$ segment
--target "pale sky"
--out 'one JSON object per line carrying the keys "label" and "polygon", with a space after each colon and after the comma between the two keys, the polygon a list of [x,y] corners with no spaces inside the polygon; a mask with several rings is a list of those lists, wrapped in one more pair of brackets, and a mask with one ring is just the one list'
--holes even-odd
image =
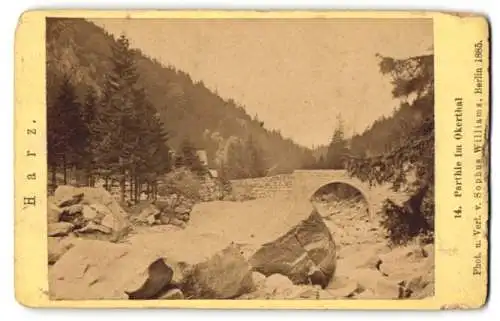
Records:
{"label": "pale sky", "polygon": [[224,99],[231,98],[242,104],[251,116],[257,114],[268,129],[279,129],[283,135],[305,146],[327,144],[332,136],[336,121],[336,115],[340,113],[345,122],[348,136],[354,131],[361,132],[381,116],[390,114],[399,103],[391,97],[391,86],[388,79],[380,74],[376,54],[402,58],[429,53],[433,45],[432,20],[357,19],[301,20],[177,20],[101,19],[92,21],[118,37],[122,32],[130,39],[131,45],[164,64],[173,66],[190,74],[194,81],[202,80],[209,89],[215,89]]}

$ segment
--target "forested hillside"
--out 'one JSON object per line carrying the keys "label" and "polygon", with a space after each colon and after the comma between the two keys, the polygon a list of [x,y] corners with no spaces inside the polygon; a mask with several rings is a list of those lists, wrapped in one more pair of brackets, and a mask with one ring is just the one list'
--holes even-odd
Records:
{"label": "forested hillside", "polygon": [[[115,103],[111,97],[107,97],[110,88],[123,81],[123,72],[116,68],[128,68],[121,59],[128,59],[133,72],[126,87],[135,92],[128,101],[115,87],[115,96],[128,103],[136,99],[128,107],[134,109],[135,117],[141,117],[152,126],[160,126],[161,130],[152,129],[167,146],[158,148],[157,152],[164,155],[181,154],[186,150],[203,149],[207,151],[209,164],[212,168],[221,169],[230,178],[259,176],[287,172],[312,162],[311,151],[281,136],[278,131],[268,130],[262,121],[248,115],[243,106],[230,99],[221,97],[207,88],[202,82],[194,82],[188,74],[171,66],[165,66],[136,49],[130,48],[127,39],[116,39],[101,28],[83,19],[54,19],[47,19],[47,104],[49,119],[49,137],[52,129],[63,131],[70,129],[60,128],[62,114],[72,117],[77,117],[76,109],[80,108],[87,118],[99,113]],[[49,149],[49,162],[55,167],[60,167],[62,161],[55,156],[57,151]],[[106,150],[101,143],[85,148],[103,152],[109,155],[110,149]],[[150,139],[145,137],[143,142],[134,142],[135,146],[146,144],[155,145]],[[53,149],[65,142],[57,137],[53,137]],[[161,158],[151,162],[162,162],[168,166],[168,161]],[[122,48],[121,56],[117,52],[117,46]],[[105,160],[93,159],[93,163]],[[88,114],[93,105],[95,110]],[[106,128],[99,128],[103,133]],[[85,149],[81,144],[80,151]]]}
{"label": "forested hillside", "polygon": [[[333,134],[329,146],[319,146],[312,150],[316,161],[315,168],[344,168],[345,164],[341,160],[346,158],[371,158],[390,153],[396,148],[403,145],[414,139],[418,139],[420,134],[413,136],[417,130],[427,123],[432,122],[434,111],[432,90],[433,73],[433,54],[400,60],[394,60],[390,58],[381,58],[381,72],[390,74],[394,77],[401,77],[393,81],[395,88],[393,92],[394,97],[398,99],[404,96],[399,106],[388,116],[382,116],[364,131],[351,137],[345,137],[343,120],[339,114],[337,122],[334,126]],[[396,68],[400,68],[396,71],[389,70],[385,72],[384,68]],[[410,78],[403,83],[402,77]],[[394,66],[386,66],[390,63]]]}

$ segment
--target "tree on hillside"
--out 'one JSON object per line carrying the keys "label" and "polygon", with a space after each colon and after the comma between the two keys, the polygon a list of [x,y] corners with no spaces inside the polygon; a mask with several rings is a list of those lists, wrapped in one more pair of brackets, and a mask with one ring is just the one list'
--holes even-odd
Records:
{"label": "tree on hillside", "polygon": [[238,140],[233,142],[228,146],[227,153],[227,160],[224,164],[228,179],[241,179],[250,177],[250,174],[248,170],[247,162],[244,148],[242,143]]}
{"label": "tree on hillside", "polygon": [[150,103],[142,86],[138,83],[139,75],[136,68],[135,53],[130,49],[128,39],[122,35],[117,39],[112,48],[112,69],[106,78],[101,106],[94,129],[95,136],[100,138],[93,143],[96,162],[106,171],[106,175],[117,177],[120,183],[121,196],[122,202],[125,198],[125,187],[128,180],[130,189],[130,199],[135,200],[140,192],[141,187],[144,182],[155,185],[154,175],[158,175],[169,170],[169,151],[166,145],[167,136],[154,108]]}
{"label": "tree on hillside", "polygon": [[82,113],[83,122],[85,126],[85,135],[84,133],[85,138],[82,159],[83,168],[84,168],[88,185],[92,186],[94,185],[93,172],[95,168],[94,155],[93,149],[92,142],[96,140],[96,137],[94,137],[94,129],[96,118],[98,105],[99,103],[97,94],[95,90],[92,86],[89,86],[85,95]]}
{"label": "tree on hillside", "polygon": [[182,165],[186,167],[192,171],[199,174],[204,174],[205,169],[199,157],[198,158],[197,150],[194,145],[189,139],[190,138],[185,137],[182,141],[180,146],[181,154],[181,158],[180,160]]}
{"label": "tree on hillside", "polygon": [[137,146],[131,154],[132,162],[129,171],[130,199],[137,200],[144,188],[145,183],[148,194],[155,194],[157,182],[156,178],[165,173],[171,170],[172,162],[170,155],[171,151],[167,144],[167,141],[169,136],[154,107],[149,103],[143,90],[138,89],[135,95],[134,108],[135,129],[133,129],[137,137],[136,146]]}
{"label": "tree on hillside", "polygon": [[128,40],[123,35],[113,44],[111,57],[112,69],[106,78],[102,103],[102,107],[98,116],[99,120],[96,125],[96,131],[102,140],[96,146],[99,161],[97,162],[109,171],[111,175],[118,177],[120,183],[121,197],[122,202],[125,198],[125,188],[127,171],[129,170],[132,163],[131,155],[137,146],[137,138],[135,129],[134,114],[134,106],[133,87],[136,83],[138,76],[135,68],[135,64],[129,46]]}
{"label": "tree on hillside", "polygon": [[[381,73],[390,76],[394,87],[392,92],[394,97],[402,100],[402,104],[407,104],[417,110],[422,111],[423,116],[418,123],[402,132],[400,139],[389,141],[391,149],[386,153],[370,157],[360,158],[350,158],[347,171],[352,175],[374,184],[392,183],[394,190],[399,190],[408,180],[410,173],[414,173],[416,178],[407,191],[413,196],[401,207],[387,199],[384,205],[382,225],[388,230],[391,243],[401,244],[420,234],[427,234],[432,237],[434,229],[434,128],[433,106],[434,102],[433,75],[433,55],[425,55],[400,60],[379,56]],[[413,102],[408,103],[410,95],[414,97]]]}
{"label": "tree on hillside", "polygon": [[59,93],[55,102],[48,109],[48,135],[47,139],[48,145],[48,159],[49,165],[52,169],[52,184],[55,185],[55,180],[57,169],[62,169],[64,182],[67,185],[67,170],[72,166],[82,167],[81,159],[84,154],[85,143],[88,139],[84,122],[82,116],[82,108],[79,102],[73,85],[69,76],[65,74],[59,89]]}
{"label": "tree on hillside", "polygon": [[322,155],[320,155],[320,156],[317,163],[316,168],[319,169],[324,169],[326,168],[326,164],[325,157]]}
{"label": "tree on hillside", "polygon": [[267,169],[264,157],[262,150],[258,147],[257,143],[251,135],[250,135],[245,142],[243,150],[246,155],[246,165],[249,178],[250,177],[261,177],[267,175]]}
{"label": "tree on hillside", "polygon": [[337,125],[328,148],[326,159],[326,167],[333,169],[344,169],[344,159],[346,154],[348,153],[347,142],[345,138],[344,127],[344,122],[339,114],[337,117]]}
{"label": "tree on hillside", "polygon": [[224,170],[228,179],[240,179],[257,177],[261,177],[267,175],[267,167],[265,154],[259,146],[254,138],[250,135],[246,140],[238,140],[231,143],[228,148],[227,153],[227,159],[224,163]]}

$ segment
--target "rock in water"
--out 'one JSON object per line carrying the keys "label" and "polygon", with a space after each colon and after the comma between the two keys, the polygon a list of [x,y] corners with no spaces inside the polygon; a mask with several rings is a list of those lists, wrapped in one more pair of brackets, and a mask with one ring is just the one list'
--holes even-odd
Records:
{"label": "rock in water", "polygon": [[336,253],[335,244],[332,238],[329,230],[318,213],[314,210],[308,218],[302,221],[290,230],[284,235],[275,240],[265,244],[251,257],[250,262],[253,267],[258,271],[266,275],[278,273],[288,276],[295,284],[306,284],[313,280],[313,284],[320,284],[324,289],[333,276],[336,268]]}

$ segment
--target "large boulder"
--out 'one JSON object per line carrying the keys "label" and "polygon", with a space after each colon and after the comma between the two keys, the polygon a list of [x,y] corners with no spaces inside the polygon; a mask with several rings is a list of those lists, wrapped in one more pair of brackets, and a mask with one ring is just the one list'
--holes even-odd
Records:
{"label": "large boulder", "polygon": [[197,259],[190,252],[183,256],[186,261],[179,260],[182,255],[180,250],[168,257],[153,247],[146,248],[129,244],[121,244],[92,240],[82,240],[70,249],[53,265],[49,272],[49,292],[52,299],[78,300],[103,299],[153,299],[165,297],[167,292],[176,288],[191,298],[222,299],[228,299],[243,294],[253,287],[250,267],[241,254],[237,246],[231,246],[213,251],[210,255],[206,256],[196,254]]}
{"label": "large boulder", "polygon": [[253,280],[250,266],[247,261],[242,255],[238,247],[233,245],[230,245],[207,260],[194,265],[192,272],[184,282],[183,291],[188,297],[218,299],[230,299],[248,292],[254,288]]}
{"label": "large boulder", "polygon": [[336,257],[335,244],[327,227],[318,213],[314,210],[309,217],[299,223],[285,234],[277,239],[265,244],[251,257],[250,261],[253,267],[258,271],[266,275],[278,273],[288,276],[295,284],[304,284],[311,283],[320,285],[324,288],[328,284],[335,271],[336,265]]}
{"label": "large boulder", "polygon": [[[130,226],[126,213],[108,191],[100,187],[85,187],[59,186],[56,190],[53,197],[54,201],[62,210],[60,220],[73,223],[79,229],[98,231],[111,230],[111,240],[120,239],[128,230]],[[105,228],[96,227],[96,225],[101,225]]]}
{"label": "large boulder", "polygon": [[295,284],[317,284],[325,287],[334,274],[336,267],[336,248],[330,231],[319,214],[315,211],[310,202],[302,202],[291,199],[286,194],[269,199],[260,199],[244,202],[225,202],[219,201],[197,204],[192,211],[190,224],[188,230],[197,230],[201,233],[209,232],[242,245],[242,250],[253,269],[267,276],[274,274],[281,274],[287,277]]}

